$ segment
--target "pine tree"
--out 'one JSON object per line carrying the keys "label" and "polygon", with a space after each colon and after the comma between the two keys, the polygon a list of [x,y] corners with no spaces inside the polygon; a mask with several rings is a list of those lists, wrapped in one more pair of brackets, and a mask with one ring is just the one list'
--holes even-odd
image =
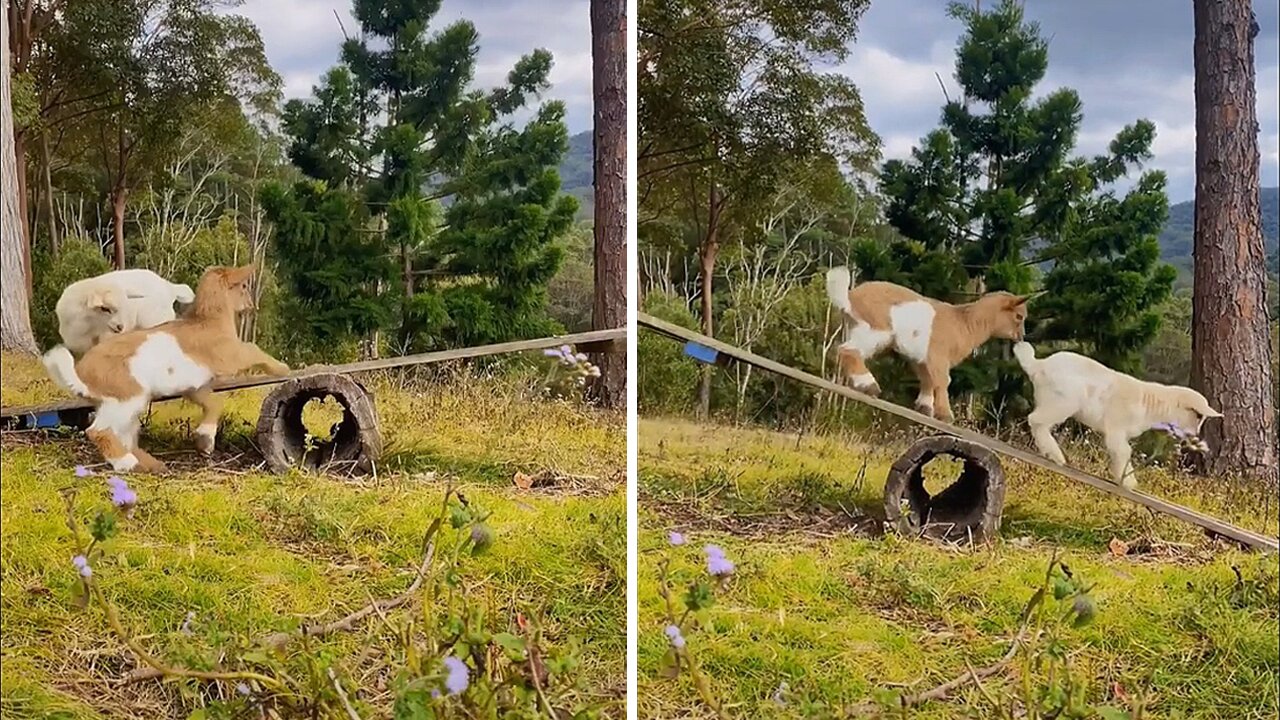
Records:
{"label": "pine tree", "polygon": [[[1176,272],[1159,262],[1156,236],[1167,214],[1164,174],[1157,171],[1144,172],[1130,191],[1118,198],[1113,184],[1150,157],[1155,125],[1142,119],[1120,131],[1104,156],[1073,157],[1083,111],[1076,92],[1063,87],[1035,100],[1032,95],[1048,69],[1048,49],[1037,24],[1026,21],[1019,3],[1005,0],[987,13],[954,3],[949,11],[967,25],[956,51],[956,79],[963,94],[943,106],[941,127],[928,134],[908,159],[885,162],[879,182],[887,199],[886,218],[903,238],[886,244],[867,241],[855,246],[854,257],[862,280],[881,279],[900,283],[931,297],[962,303],[985,291],[1031,292],[1041,283],[1047,292],[1032,303],[1031,340],[1066,343],[1120,369],[1134,370],[1142,347],[1154,337],[1160,323],[1154,307],[1169,295]],[[993,414],[1025,409],[1023,378],[1003,347],[990,343],[974,360],[960,365],[953,376],[952,391],[983,393]],[[905,367],[890,371],[910,384]]]}
{"label": "pine tree", "polygon": [[546,287],[563,257],[559,241],[572,224],[577,201],[562,195],[556,167],[568,146],[562,103],[545,102],[523,128],[515,127],[511,117],[547,86],[553,58],[543,49],[521,58],[509,74],[506,85],[487,92],[471,88],[479,40],[473,24],[462,20],[434,33],[428,31],[441,3],[436,0],[355,0],[354,9],[362,35],[342,43],[342,66],[330,72],[311,100],[292,102],[285,107],[284,126],[292,138],[290,156],[307,175],[355,189],[366,203],[369,226],[361,231],[380,235],[381,253],[399,255],[400,345],[405,350],[487,343],[554,332],[556,326],[546,313]]}

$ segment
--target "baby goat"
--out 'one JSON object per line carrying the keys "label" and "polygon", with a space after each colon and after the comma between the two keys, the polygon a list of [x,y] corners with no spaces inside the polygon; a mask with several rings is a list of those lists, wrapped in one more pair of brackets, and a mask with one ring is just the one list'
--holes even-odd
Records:
{"label": "baby goat", "polygon": [[1206,417],[1222,417],[1200,393],[1188,388],[1143,381],[1114,370],[1090,358],[1072,352],[1062,351],[1038,360],[1030,343],[1020,342],[1014,346],[1014,355],[1034,385],[1035,409],[1027,418],[1040,453],[1060,464],[1066,465],[1066,459],[1052,434],[1053,428],[1070,417],[1102,434],[1110,457],[1113,480],[1132,490],[1137,484],[1132,467],[1130,440],[1159,424],[1168,424],[1197,433]]}
{"label": "baby goat", "polygon": [[830,302],[846,316],[846,341],[838,348],[841,370],[854,388],[869,395],[879,395],[880,387],[864,363],[887,347],[911,362],[921,384],[915,406],[923,413],[945,421],[953,419],[948,394],[951,369],[992,337],[1021,340],[1024,334],[1027,298],[1004,292],[992,292],[971,303],[955,305],[925,297],[907,288],[888,282],[868,282],[852,287],[848,268],[836,267],[827,272],[827,290]]}
{"label": "baby goat", "polygon": [[65,288],[55,307],[59,323],[59,333],[65,346],[75,355],[83,355],[103,337],[136,329],[149,328],[175,319],[174,303],[190,304],[195,298],[190,286],[170,282],[152,271],[144,269],[130,269],[110,272],[74,282]]}
{"label": "baby goat", "polygon": [[151,472],[163,472],[166,466],[137,446],[141,414],[153,398],[180,394],[203,408],[203,416],[196,432],[196,445],[205,455],[212,452],[223,400],[210,389],[213,379],[261,367],[274,376],[286,374],[290,369],[252,344],[240,341],[236,326],[237,313],[254,307],[248,286],[253,267],[233,268],[214,267],[206,271],[198,285],[192,308],[180,319],[155,327],[106,337],[76,362],[67,347],[59,345],[44,355],[44,363],[51,377],[66,389],[96,402],[96,417],[86,433],[117,472],[136,468]]}

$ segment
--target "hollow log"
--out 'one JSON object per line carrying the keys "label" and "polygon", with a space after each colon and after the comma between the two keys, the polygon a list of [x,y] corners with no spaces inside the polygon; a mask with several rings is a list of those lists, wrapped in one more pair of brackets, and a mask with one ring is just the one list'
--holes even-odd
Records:
{"label": "hollow log", "polygon": [[[361,473],[372,472],[381,455],[383,444],[372,395],[360,384],[347,376],[335,374],[321,374],[294,379],[277,386],[264,400],[257,426],[258,445],[269,466],[279,473],[295,468],[319,472]],[[326,438],[318,438],[309,433],[303,422],[303,408],[312,400],[326,401],[330,397],[342,408],[343,417]]]}
{"label": "hollow log", "polygon": [[[887,522],[905,537],[925,537],[952,542],[978,543],[988,541],[998,535],[1004,505],[1005,487],[1002,467],[996,454],[979,444],[948,435],[937,435],[924,438],[913,444],[892,466],[885,485],[884,506]],[[925,487],[924,468],[932,459],[945,455],[962,461],[964,467],[957,479],[936,495],[930,494]]]}

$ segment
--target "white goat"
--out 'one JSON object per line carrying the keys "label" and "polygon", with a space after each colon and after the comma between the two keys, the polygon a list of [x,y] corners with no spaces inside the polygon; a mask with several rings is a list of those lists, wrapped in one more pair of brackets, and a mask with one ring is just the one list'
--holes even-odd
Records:
{"label": "white goat", "polygon": [[174,303],[190,304],[196,296],[189,286],[170,282],[152,271],[144,269],[129,269],[110,272],[70,284],[63,292],[56,306],[60,335],[66,347],[78,356],[85,353],[106,335],[153,327],[175,319]]}
{"label": "white goat", "polygon": [[1051,431],[1070,417],[1102,434],[1110,457],[1110,469],[1113,480],[1132,490],[1137,484],[1131,464],[1130,440],[1160,424],[1169,424],[1198,434],[1204,419],[1221,416],[1200,393],[1188,388],[1143,381],[1112,369],[1090,358],[1072,352],[1062,351],[1038,360],[1030,343],[1018,342],[1013,349],[1016,358],[1034,385],[1035,409],[1027,418],[1040,453],[1065,466],[1066,460]]}

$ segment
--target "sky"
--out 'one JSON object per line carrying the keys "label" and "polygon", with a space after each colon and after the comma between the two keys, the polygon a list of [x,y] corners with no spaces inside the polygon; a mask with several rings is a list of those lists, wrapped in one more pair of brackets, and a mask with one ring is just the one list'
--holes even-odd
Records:
{"label": "sky", "polygon": [[[571,134],[590,129],[592,108],[591,44],[588,0],[444,0],[430,30],[439,30],[464,17],[475,25],[479,39],[475,86],[486,88],[503,85],[507,74],[519,58],[536,48],[545,48],[553,54],[552,86],[542,98],[562,100],[566,105],[566,121]],[[344,38],[335,10],[348,34],[357,36],[359,26],[351,15],[351,0],[247,0],[233,11],[254,21],[264,40],[268,60],[283,79],[285,98],[307,98],[323,73],[337,63],[340,45]]]}
{"label": "sky", "polygon": [[[1158,127],[1153,159],[1146,166],[1168,174],[1170,202],[1189,200],[1194,197],[1194,147],[1193,20],[1191,0],[1025,0],[1027,18],[1039,23],[1043,35],[1049,39],[1048,73],[1040,88],[1045,91],[1070,86],[1081,96],[1084,119],[1076,148],[1088,156],[1103,151],[1120,128],[1144,116]],[[872,0],[848,59],[835,70],[849,76],[861,89],[870,123],[882,138],[885,158],[905,157],[922,136],[937,126],[944,99],[935,72],[942,76],[953,98],[959,88],[953,77],[955,44],[963,28],[946,14],[946,0]],[[1261,31],[1256,40],[1259,137],[1263,186],[1280,185],[1280,13],[1274,0],[1253,1]]]}
{"label": "sky", "polygon": [[[1147,166],[1167,172],[1171,202],[1192,199],[1194,188],[1193,18],[1191,0],[1024,0],[1027,14],[1049,39],[1049,72],[1040,89],[1074,88],[1081,96],[1085,116],[1077,150],[1087,155],[1101,152],[1119,129],[1143,116],[1156,123],[1155,156]],[[883,137],[885,157],[905,157],[923,134],[936,127],[943,98],[934,72],[941,75],[954,96],[957,86],[952,76],[955,44],[963,28],[945,14],[947,0],[872,0],[847,61],[834,69],[851,77],[862,91],[871,126]],[[540,46],[553,52],[552,86],[545,97],[565,101],[571,134],[591,127],[591,68],[588,0],[444,0],[436,28],[464,16],[475,24],[481,38],[476,80],[483,88],[500,85],[517,58]],[[333,13],[336,9],[350,34],[357,31],[348,0],[248,0],[236,11],[255,20],[265,41],[268,58],[284,79],[286,97],[306,97],[321,74],[335,63],[343,33]],[[1258,100],[1263,186],[1280,185],[1280,13],[1275,2],[1254,0],[1261,31],[1256,41]]]}

